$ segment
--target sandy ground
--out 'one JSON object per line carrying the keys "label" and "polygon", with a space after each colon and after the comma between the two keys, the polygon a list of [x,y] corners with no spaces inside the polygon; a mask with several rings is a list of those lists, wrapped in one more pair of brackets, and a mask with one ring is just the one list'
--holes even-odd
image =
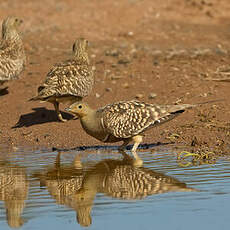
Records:
{"label": "sandy ground", "polygon": [[[0,21],[9,15],[15,15],[23,19],[24,23],[21,29],[27,55],[27,66],[19,79],[8,83],[8,92],[2,92],[0,99],[0,143],[14,146],[63,147],[69,148],[77,146],[101,144],[98,141],[84,133],[78,120],[73,120],[71,115],[63,112],[65,118],[71,119],[65,123],[58,122],[52,105],[48,103],[28,102],[30,98],[36,95],[38,86],[44,79],[51,66],[56,62],[70,58],[72,43],[78,37],[82,36],[90,40],[90,57],[92,65],[96,68],[95,75],[96,81],[92,94],[84,99],[96,108],[112,102],[137,98],[142,101],[165,104],[182,103],[196,103],[219,99],[224,99],[224,101],[203,105],[188,111],[173,120],[147,132],[144,141],[145,143],[172,142],[182,145],[213,149],[220,152],[228,153],[230,124],[229,120],[230,104],[230,83],[213,81],[214,78],[228,78],[230,71],[230,13],[230,0],[91,0],[43,0],[39,1],[25,0],[2,1],[0,3]],[[64,110],[65,104],[60,109]]]}

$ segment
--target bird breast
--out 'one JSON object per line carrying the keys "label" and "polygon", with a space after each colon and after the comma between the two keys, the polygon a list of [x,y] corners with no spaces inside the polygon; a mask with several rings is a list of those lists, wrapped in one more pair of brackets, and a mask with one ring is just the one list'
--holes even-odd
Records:
{"label": "bird breast", "polygon": [[81,118],[81,124],[83,128],[86,132],[88,134],[101,141],[105,142],[107,139],[109,135],[109,134],[105,132],[101,123],[101,121],[100,117],[98,117],[93,113],[94,114],[90,114]]}

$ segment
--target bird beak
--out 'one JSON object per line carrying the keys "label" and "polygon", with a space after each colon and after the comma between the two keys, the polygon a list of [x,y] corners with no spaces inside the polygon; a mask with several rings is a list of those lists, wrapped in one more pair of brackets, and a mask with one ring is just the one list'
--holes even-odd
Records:
{"label": "bird beak", "polygon": [[65,111],[70,112],[72,110],[69,108],[65,108]]}

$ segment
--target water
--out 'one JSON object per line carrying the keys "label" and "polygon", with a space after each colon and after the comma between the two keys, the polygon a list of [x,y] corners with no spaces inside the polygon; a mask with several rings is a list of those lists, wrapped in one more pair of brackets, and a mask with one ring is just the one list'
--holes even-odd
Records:
{"label": "water", "polygon": [[139,155],[144,161],[144,166],[140,168],[134,167],[130,159],[122,160],[121,155],[117,154],[115,150],[96,151],[68,152],[61,154],[59,159],[56,152],[46,150],[34,151],[29,149],[10,151],[0,149],[0,229],[5,230],[21,226],[20,229],[36,230],[51,229],[60,230],[66,229],[70,230],[83,228],[87,226],[91,229],[130,229],[134,230],[155,229],[229,229],[230,191],[230,161],[226,158],[220,159],[213,165],[205,164],[198,166],[189,165],[188,167],[182,167],[177,160],[176,153],[169,149],[163,149],[153,153],[149,150],[140,151]]}

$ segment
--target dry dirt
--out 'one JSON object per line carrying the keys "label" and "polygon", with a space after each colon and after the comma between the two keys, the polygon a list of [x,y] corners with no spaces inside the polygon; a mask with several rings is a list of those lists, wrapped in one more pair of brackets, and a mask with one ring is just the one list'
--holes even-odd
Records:
{"label": "dry dirt", "polygon": [[[24,23],[21,29],[27,55],[27,67],[19,79],[8,83],[8,92],[2,92],[0,99],[0,143],[15,146],[22,146],[71,148],[77,146],[102,144],[84,133],[78,120],[71,120],[72,116],[64,112],[64,117],[70,119],[65,123],[58,122],[52,105],[48,103],[28,102],[30,98],[36,95],[38,86],[44,79],[51,66],[55,63],[70,57],[72,44],[77,37],[83,36],[90,41],[90,56],[92,65],[96,68],[95,74],[96,82],[92,93],[85,100],[96,108],[112,102],[137,98],[146,102],[166,104],[179,103],[196,103],[218,99],[224,99],[224,101],[204,105],[187,111],[175,119],[146,133],[144,142],[149,143],[166,142],[174,142],[181,145],[208,148],[220,152],[228,153],[229,147],[230,124],[229,120],[230,106],[230,83],[226,82],[213,81],[212,79],[221,78],[227,79],[230,74],[230,0],[94,0],[42,0],[38,1],[26,0],[0,0],[0,21],[9,15],[15,15],[23,19]],[[61,105],[62,112],[66,105]]]}

